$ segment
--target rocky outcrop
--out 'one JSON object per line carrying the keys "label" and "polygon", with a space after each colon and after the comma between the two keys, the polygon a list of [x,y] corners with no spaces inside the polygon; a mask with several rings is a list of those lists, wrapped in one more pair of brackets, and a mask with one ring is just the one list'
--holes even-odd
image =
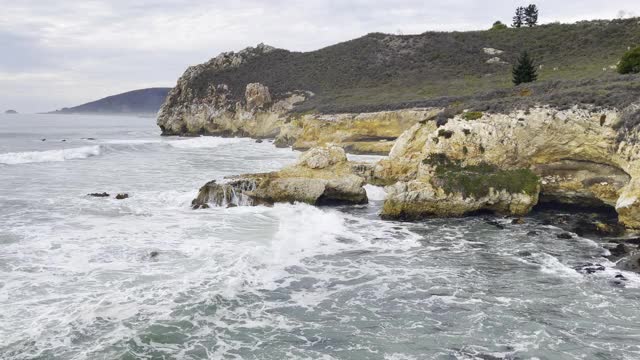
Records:
{"label": "rocky outcrop", "polygon": [[13,110],[9,109],[11,110],[7,110],[3,113],[8,114],[17,114],[19,113],[15,110]]}
{"label": "rocky outcrop", "polygon": [[484,210],[489,210],[499,214],[522,215],[528,213],[537,202],[540,189],[538,177],[528,169],[503,170],[483,162],[476,165],[464,165],[458,160],[452,160],[443,154],[433,154],[423,160],[423,165],[432,167],[429,176],[407,182],[399,182],[387,188],[388,195],[383,207],[382,216],[386,218],[399,219],[415,219],[427,216],[437,216],[441,217],[460,216]]}
{"label": "rocky outcrop", "polygon": [[220,184],[214,181],[208,183],[200,189],[197,198],[193,200],[192,204],[194,208],[208,207],[209,205],[222,206],[253,205],[300,202],[316,205],[361,204],[367,203],[368,199],[364,187],[365,179],[357,174],[353,169],[354,164],[348,162],[343,148],[333,146],[320,148],[315,148],[301,155],[296,164],[276,172],[259,174],[249,174],[231,178],[227,182]]}
{"label": "rocky outcrop", "polygon": [[281,133],[276,139],[276,143],[287,143],[297,150],[305,150],[317,146],[323,146],[327,144],[335,144],[341,146],[348,152],[358,154],[370,154],[387,155],[398,137],[407,129],[419,122],[434,118],[442,110],[435,108],[422,108],[420,109],[408,109],[367,113],[331,114],[309,114],[297,117]]}
{"label": "rocky outcrop", "polygon": [[571,109],[562,111],[546,107],[540,107],[522,111],[515,111],[509,114],[481,114],[472,117],[459,114],[440,127],[431,121],[416,124],[398,139],[386,160],[381,161],[375,168],[373,182],[388,185],[388,197],[381,215],[392,218],[417,218],[425,216],[446,216],[466,214],[482,210],[518,215],[528,212],[538,201],[559,203],[588,207],[614,207],[619,215],[619,220],[628,228],[640,228],[640,215],[639,190],[640,164],[638,160],[637,131],[619,131],[624,111],[615,110]]}
{"label": "rocky outcrop", "polygon": [[272,93],[267,85],[259,83],[247,83],[240,96],[226,84],[206,80],[209,73],[220,73],[239,66],[244,63],[275,50],[264,45],[254,48],[249,48],[237,53],[225,53],[204,64],[191,67],[180,78],[175,88],[171,90],[159,112],[157,122],[164,135],[188,135],[243,136],[257,138],[275,138],[275,146],[286,147],[291,146],[295,149],[304,150],[329,144],[337,145],[352,153],[387,155],[397,137],[414,124],[435,116],[441,109],[410,109],[364,113],[334,114],[330,115],[310,113],[302,114],[293,111],[295,106],[314,96],[313,92],[300,90],[277,94]]}

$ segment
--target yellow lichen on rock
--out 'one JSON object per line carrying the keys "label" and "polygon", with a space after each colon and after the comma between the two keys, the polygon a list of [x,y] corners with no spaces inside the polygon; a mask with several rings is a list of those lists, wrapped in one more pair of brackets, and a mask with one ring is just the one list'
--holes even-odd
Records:
{"label": "yellow lichen on rock", "polygon": [[393,111],[386,111],[357,114],[344,114],[324,115],[312,114],[306,115],[301,119],[302,125],[296,140],[293,144],[293,148],[302,150],[317,146],[322,146],[326,144],[336,144],[351,152],[387,155],[391,149],[396,139],[412,126],[417,123],[433,117],[441,110],[428,108],[426,109],[408,109]]}
{"label": "yellow lichen on rock", "polygon": [[[620,142],[619,133],[614,127],[620,119],[620,111],[580,109],[559,110],[546,107],[540,107],[506,114],[486,114],[474,120],[468,120],[462,115],[456,116],[439,128],[432,121],[415,125],[398,138],[388,158],[375,166],[374,179],[380,183],[398,183],[388,188],[388,198],[382,213],[388,217],[404,217],[413,218],[432,215],[449,216],[472,212],[479,209],[518,214],[529,211],[538,200],[537,195],[526,197],[512,191],[483,193],[479,196],[442,192],[448,183],[442,179],[434,182],[437,166],[423,161],[433,155],[444,154],[452,161],[459,162],[462,172],[466,168],[485,164],[509,171],[531,171],[541,177],[540,188],[541,200],[584,206],[615,206],[621,222],[631,228],[640,228],[640,201],[638,203],[640,167],[637,156],[639,150],[634,139]],[[482,182],[483,176],[455,180],[456,181]]]}

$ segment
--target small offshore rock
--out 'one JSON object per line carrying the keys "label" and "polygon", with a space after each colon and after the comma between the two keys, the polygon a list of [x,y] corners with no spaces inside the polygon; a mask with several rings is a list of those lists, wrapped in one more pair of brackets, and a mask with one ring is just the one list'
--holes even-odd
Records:
{"label": "small offshore rock", "polygon": [[258,139],[254,142],[259,143],[263,143],[263,140],[262,139]]}
{"label": "small offshore rock", "polygon": [[603,235],[620,235],[625,232],[624,231],[624,227],[618,224],[609,224],[602,222],[597,221],[594,225],[595,225],[596,232]]}
{"label": "small offshore rock", "polygon": [[46,141],[46,138],[42,138],[41,141],[44,141],[42,142]]}
{"label": "small offshore rock", "polygon": [[525,223],[525,220],[524,219],[520,217],[520,218],[513,219],[511,223],[513,224],[520,225]]}
{"label": "small offshore rock", "polygon": [[108,197],[111,195],[105,192],[102,193],[92,193],[88,194],[88,196],[95,197]]}
{"label": "small offshore rock", "polygon": [[535,231],[529,231],[527,234],[527,236],[535,236],[539,235],[539,232]]}
{"label": "small offshore rock", "polygon": [[621,257],[626,255],[630,252],[630,248],[627,246],[623,244],[618,244],[617,246],[611,249],[609,249],[610,252],[612,257]]}
{"label": "small offshore rock", "polygon": [[592,274],[600,271],[604,271],[605,269],[604,265],[598,264],[589,263],[587,264],[581,265],[574,267],[575,270],[581,273],[588,274]]}
{"label": "small offshore rock", "polygon": [[121,200],[129,198],[129,195],[126,193],[121,193],[117,194],[115,198],[118,200]]}
{"label": "small offshore rock", "polygon": [[491,225],[501,230],[504,230],[505,228],[505,226],[494,220],[485,220],[485,223],[489,225]]}
{"label": "small offshore rock", "polygon": [[532,253],[530,251],[521,251],[516,254],[523,257],[527,257],[532,256]]}
{"label": "small offshore rock", "polygon": [[625,276],[621,274],[617,274],[616,276],[615,274],[615,278],[618,279],[625,281],[629,280],[625,277]]}
{"label": "small offshore rock", "polygon": [[573,235],[569,233],[562,233],[557,235],[557,238],[561,239],[565,239],[568,240],[573,239]]}
{"label": "small offshore rock", "polygon": [[623,270],[635,272],[640,272],[640,253],[636,253],[624,259],[623,259],[617,264],[617,268]]}
{"label": "small offshore rock", "polygon": [[157,251],[152,251],[149,253],[149,257],[152,258],[156,258],[159,254],[159,252]]}

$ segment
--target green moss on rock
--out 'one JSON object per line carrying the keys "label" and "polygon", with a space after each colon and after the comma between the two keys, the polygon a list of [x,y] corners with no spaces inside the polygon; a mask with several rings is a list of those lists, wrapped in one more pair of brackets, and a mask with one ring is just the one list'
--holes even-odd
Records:
{"label": "green moss on rock", "polygon": [[496,166],[483,162],[477,165],[463,166],[460,161],[450,159],[444,154],[433,154],[423,160],[423,163],[435,167],[435,173],[431,180],[432,184],[443,189],[448,193],[461,193],[466,197],[470,196],[476,198],[487,196],[492,188],[496,191],[500,191],[504,190],[510,193],[524,193],[528,195],[534,195],[538,190],[539,179],[537,175],[530,170],[525,168],[504,170],[500,169]]}
{"label": "green moss on rock", "polygon": [[464,113],[463,113],[462,117],[466,120],[470,121],[472,120],[476,120],[482,118],[483,114],[482,112],[476,111],[469,111]]}

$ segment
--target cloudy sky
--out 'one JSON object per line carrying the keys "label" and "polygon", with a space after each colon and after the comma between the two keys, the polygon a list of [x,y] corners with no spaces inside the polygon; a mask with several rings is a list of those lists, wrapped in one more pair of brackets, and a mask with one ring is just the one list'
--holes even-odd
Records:
{"label": "cloudy sky", "polygon": [[[419,33],[429,30],[462,30],[485,29],[498,19],[509,23],[514,7],[527,4],[521,1],[497,0],[345,0],[24,0],[0,0],[0,111],[11,108],[23,112],[37,112],[75,105],[125,91],[147,87],[172,86],[187,66],[205,61],[222,51],[237,50],[262,42],[278,47],[300,51],[314,50],[334,43],[358,37],[370,32]],[[538,0],[541,22],[569,22],[585,19],[640,15],[640,0],[584,0],[576,1]]]}

